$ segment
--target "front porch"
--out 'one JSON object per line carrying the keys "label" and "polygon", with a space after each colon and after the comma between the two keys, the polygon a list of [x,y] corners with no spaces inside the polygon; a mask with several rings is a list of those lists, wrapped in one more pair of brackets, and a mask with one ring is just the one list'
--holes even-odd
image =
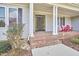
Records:
{"label": "front porch", "polygon": [[[66,43],[64,42],[62,41],[65,41],[76,36],[79,36],[79,32],[60,32],[59,35],[55,36],[54,34],[53,36],[51,32],[44,32],[40,31],[42,32],[36,32],[34,33],[35,37],[30,38],[31,46],[33,48],[37,48],[45,46],[53,45],[62,43]],[[67,41],[66,44],[67,46]]]}
{"label": "front porch", "polygon": [[[65,40],[67,39],[67,40],[79,35],[79,27],[78,29],[79,22],[78,18],[79,14],[79,10],[76,10],[75,7],[73,9],[61,7],[61,6],[54,5],[44,4],[30,4],[30,9],[31,7],[30,12],[31,13],[30,16],[31,19],[29,19],[29,26],[30,24],[29,29],[29,36],[31,36],[30,39],[32,49],[33,48],[44,47],[42,46],[53,45],[63,43],[64,43]],[[72,29],[72,30],[68,32],[62,32],[58,31],[60,30],[60,27],[68,25],[73,28]],[[41,16],[43,16],[46,18],[41,18]],[[44,19],[44,23],[43,21]],[[44,27],[43,26],[44,24]],[[43,30],[44,29],[44,32]],[[66,43],[67,45],[67,42]]]}
{"label": "front porch", "polygon": [[30,11],[28,12],[30,12],[29,27],[29,32],[28,30],[29,34],[28,32],[29,36],[34,37],[38,36],[36,35],[35,34],[36,31],[38,33],[40,31],[44,31],[48,33],[49,32],[51,32],[52,36],[54,35],[58,35],[58,37],[60,33],[59,32],[61,28],[61,27],[69,25],[70,27],[71,29],[72,27],[71,31],[77,31],[75,32],[79,31],[78,25],[79,23],[78,17],[79,13],[77,9],[76,11],[75,7],[74,10],[72,9],[61,7],[56,5],[46,4],[30,4],[29,8],[30,6]]}

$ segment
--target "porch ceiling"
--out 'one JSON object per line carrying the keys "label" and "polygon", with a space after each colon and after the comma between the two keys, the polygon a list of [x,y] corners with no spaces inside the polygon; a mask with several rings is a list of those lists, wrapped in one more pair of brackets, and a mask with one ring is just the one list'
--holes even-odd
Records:
{"label": "porch ceiling", "polygon": [[[75,16],[79,16],[79,4],[77,3],[63,3],[60,5],[64,5],[65,6],[65,5],[69,7],[71,7],[71,9],[66,8],[64,7],[60,7],[59,9],[61,10],[59,11],[61,14],[65,14],[71,17]],[[59,2],[59,4],[60,4],[60,3]]]}
{"label": "porch ceiling", "polygon": [[38,11],[41,12],[49,14],[53,14],[51,13],[52,11],[52,7],[54,6],[44,3],[34,3],[34,12]]}
{"label": "porch ceiling", "polygon": [[65,16],[70,17],[79,16],[79,11],[72,10],[64,8],[59,7],[59,13],[61,16]]}
{"label": "porch ceiling", "polygon": [[[79,3],[62,3],[62,5],[70,6],[74,7],[79,8]],[[60,2],[59,4],[61,4]]]}
{"label": "porch ceiling", "polygon": [[[52,14],[52,11],[53,5],[44,3],[38,3],[34,4],[34,10],[36,11],[45,12],[49,14]],[[77,16],[79,15],[79,11],[75,10],[62,7],[60,7],[58,8],[59,12],[58,10],[59,14],[59,15],[64,16],[70,17]],[[75,4],[71,3],[73,4],[69,3],[61,3],[61,5],[72,6],[79,9],[79,4]]]}

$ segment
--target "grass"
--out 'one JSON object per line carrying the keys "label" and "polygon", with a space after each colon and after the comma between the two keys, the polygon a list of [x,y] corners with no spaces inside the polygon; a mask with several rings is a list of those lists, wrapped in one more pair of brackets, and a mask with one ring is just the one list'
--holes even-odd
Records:
{"label": "grass", "polygon": [[75,44],[79,44],[79,37],[76,37],[72,39],[71,42]]}
{"label": "grass", "polygon": [[4,53],[11,49],[11,46],[8,41],[0,41],[0,54]]}

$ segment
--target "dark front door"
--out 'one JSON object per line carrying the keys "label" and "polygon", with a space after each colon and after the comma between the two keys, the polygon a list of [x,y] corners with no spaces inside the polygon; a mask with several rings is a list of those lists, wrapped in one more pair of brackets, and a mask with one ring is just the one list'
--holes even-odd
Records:
{"label": "dark front door", "polygon": [[36,31],[45,31],[45,16],[43,15],[36,15]]}

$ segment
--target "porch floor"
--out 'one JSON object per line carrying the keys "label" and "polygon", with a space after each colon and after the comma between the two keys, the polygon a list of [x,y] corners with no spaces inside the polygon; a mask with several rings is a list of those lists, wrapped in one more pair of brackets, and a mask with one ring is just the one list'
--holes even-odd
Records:
{"label": "porch floor", "polygon": [[61,44],[62,42],[62,40],[71,38],[75,36],[79,36],[79,33],[77,32],[60,32],[59,35],[54,36],[56,35],[52,35],[52,32],[47,32],[39,31],[41,32],[36,32],[34,33],[34,37],[30,38],[31,40],[30,41],[32,49],[33,48],[37,48],[45,46],[53,45],[57,44]]}

